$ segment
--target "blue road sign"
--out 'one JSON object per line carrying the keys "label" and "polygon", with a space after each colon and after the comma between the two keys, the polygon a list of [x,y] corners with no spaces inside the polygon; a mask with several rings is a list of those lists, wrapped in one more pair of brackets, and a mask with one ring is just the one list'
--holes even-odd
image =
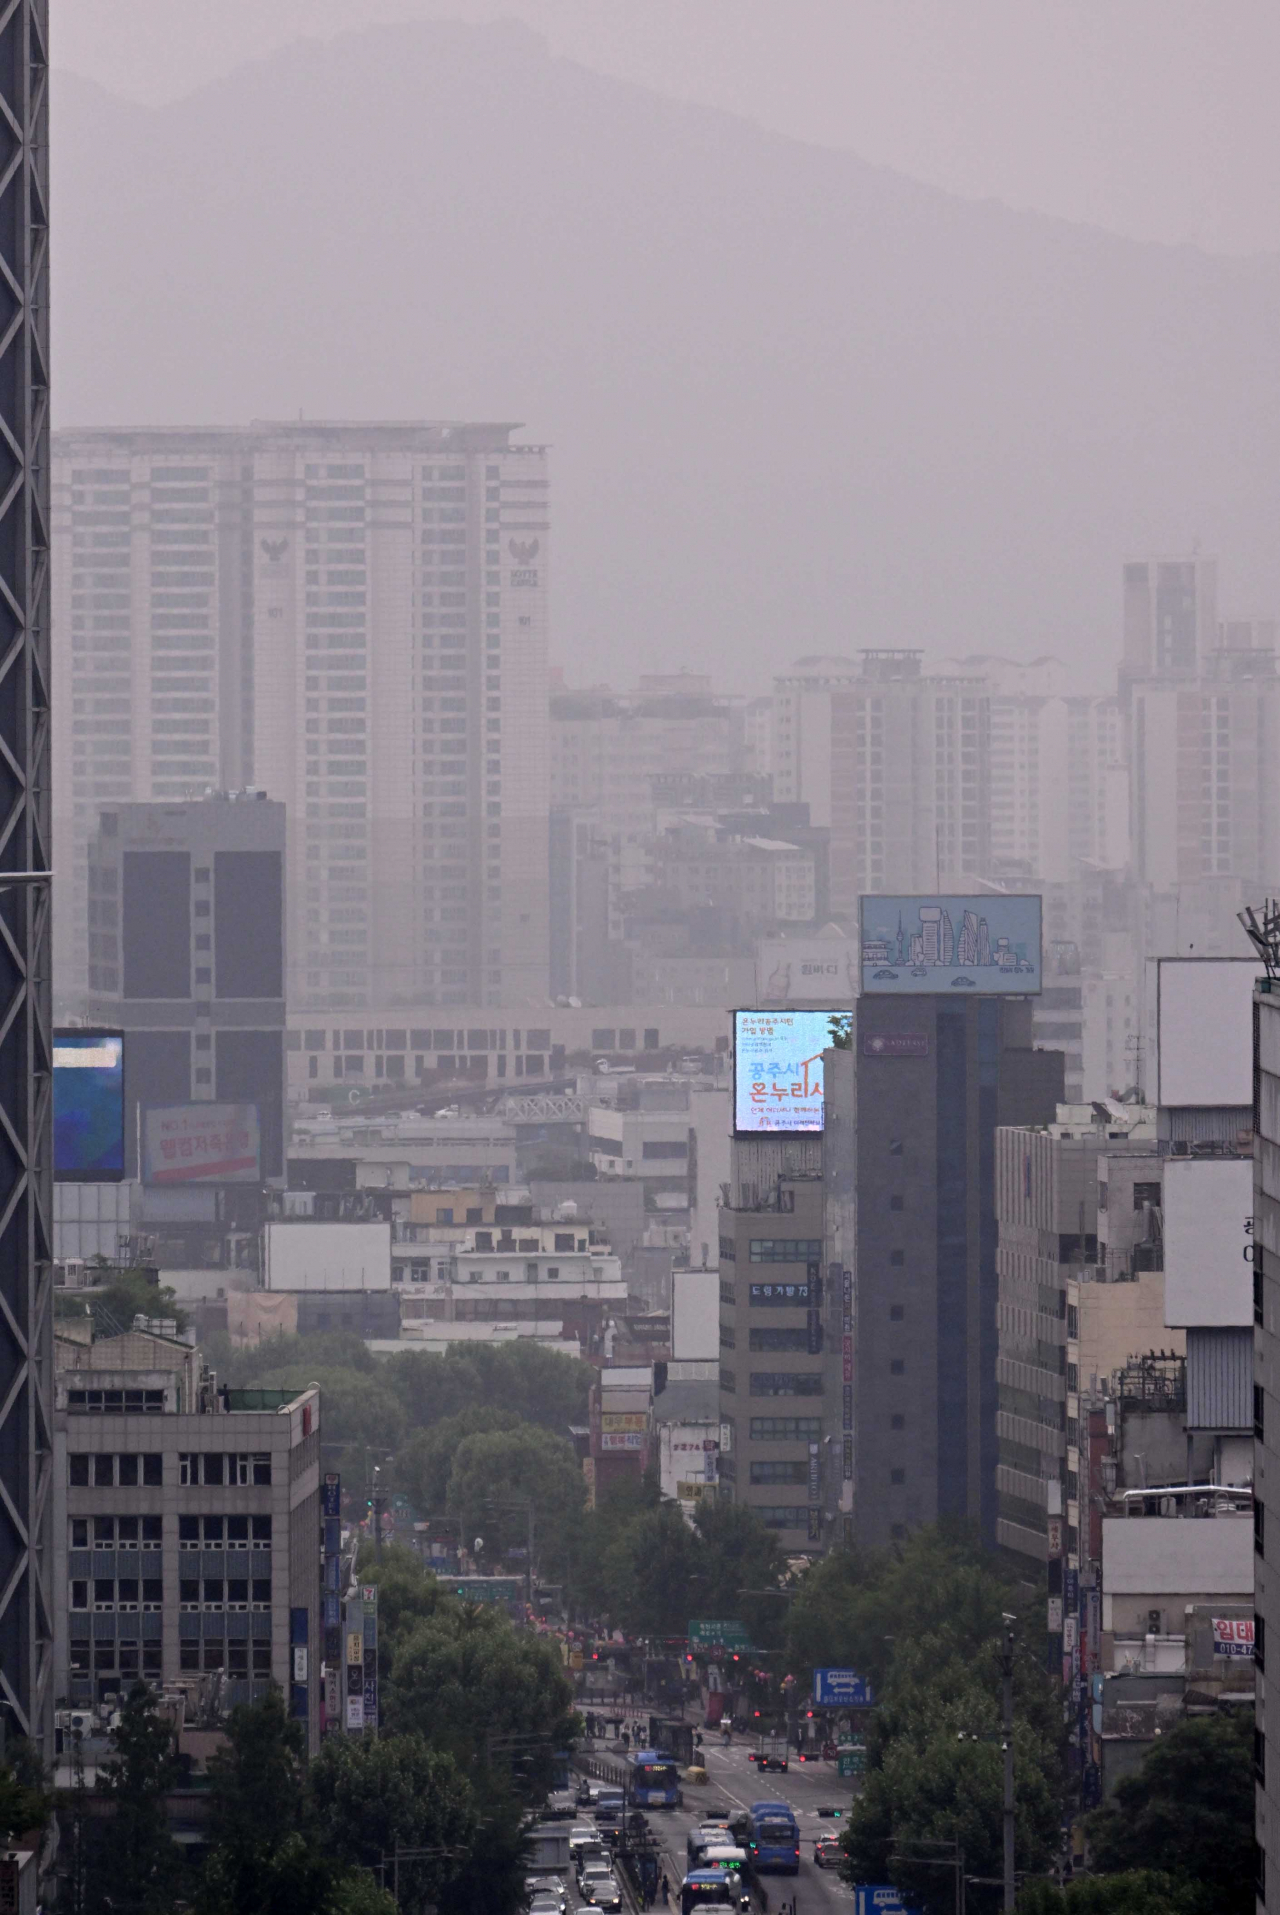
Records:
{"label": "blue road sign", "polygon": [[814,1670],[814,1703],[821,1706],[844,1707],[859,1707],[872,1706],[874,1699],[870,1682],[850,1669],[826,1668]]}

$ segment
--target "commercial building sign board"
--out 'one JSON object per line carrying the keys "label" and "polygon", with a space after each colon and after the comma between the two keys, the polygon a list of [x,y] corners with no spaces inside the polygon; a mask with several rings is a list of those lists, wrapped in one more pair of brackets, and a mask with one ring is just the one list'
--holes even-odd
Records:
{"label": "commercial building sign board", "polygon": [[54,1178],[79,1182],[121,1182],[125,1175],[124,1033],[79,1027],[54,1031],[53,1053]]}
{"label": "commercial building sign board", "polygon": [[861,988],[864,995],[915,995],[954,992],[958,995],[1038,995],[1042,987],[1042,901],[1039,895],[992,893],[969,896],[864,896],[861,900]]}
{"label": "commercial building sign board", "polygon": [[256,1104],[189,1104],[145,1109],[143,1121],[143,1181],[151,1186],[195,1182],[230,1183],[257,1183],[261,1181],[259,1115]]}

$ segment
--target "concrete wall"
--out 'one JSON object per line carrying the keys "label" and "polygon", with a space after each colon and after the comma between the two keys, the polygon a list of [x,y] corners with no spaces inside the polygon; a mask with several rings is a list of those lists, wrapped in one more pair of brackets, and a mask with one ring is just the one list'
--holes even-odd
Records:
{"label": "concrete wall", "polygon": [[1082,1390],[1096,1377],[1102,1381],[1124,1365],[1129,1357],[1163,1349],[1178,1354],[1185,1353],[1185,1331],[1164,1325],[1164,1272],[1142,1272],[1133,1282],[1079,1284],[1079,1371]]}

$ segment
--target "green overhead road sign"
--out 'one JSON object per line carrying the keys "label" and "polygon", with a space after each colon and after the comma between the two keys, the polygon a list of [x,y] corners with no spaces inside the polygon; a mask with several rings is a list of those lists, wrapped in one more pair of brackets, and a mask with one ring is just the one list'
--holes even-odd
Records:
{"label": "green overhead road sign", "polygon": [[837,1772],[839,1776],[844,1777],[862,1774],[865,1770],[866,1754],[865,1749],[850,1749],[839,1752],[837,1759]]}
{"label": "green overhead road sign", "polygon": [[691,1620],[688,1627],[688,1640],[691,1648],[704,1650],[717,1649],[743,1650],[749,1647],[749,1636],[743,1624],[735,1620]]}

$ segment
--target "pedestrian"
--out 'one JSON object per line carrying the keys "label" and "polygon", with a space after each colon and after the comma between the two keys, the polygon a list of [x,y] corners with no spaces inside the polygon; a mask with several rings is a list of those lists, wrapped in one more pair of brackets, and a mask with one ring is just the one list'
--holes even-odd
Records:
{"label": "pedestrian", "polygon": [[664,1907],[669,1906],[669,1882],[665,1871],[661,1878],[661,1893],[662,1903]]}

